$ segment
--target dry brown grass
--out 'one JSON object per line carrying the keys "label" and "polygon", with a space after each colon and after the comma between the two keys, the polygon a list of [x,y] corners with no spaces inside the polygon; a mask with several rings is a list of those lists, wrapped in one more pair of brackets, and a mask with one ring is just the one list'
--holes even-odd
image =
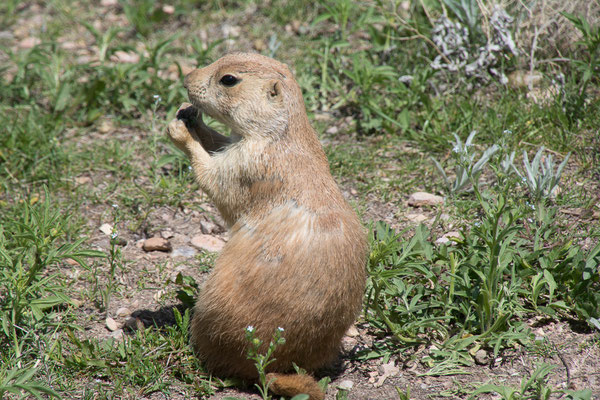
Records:
{"label": "dry brown grass", "polygon": [[576,42],[581,39],[581,33],[560,13],[564,12],[584,17],[592,26],[600,24],[600,0],[540,0],[527,4],[524,0],[519,0],[509,5],[514,9],[513,14],[517,15],[515,38],[517,44],[522,51],[535,61],[541,60],[550,61],[558,61],[576,56],[578,49]]}
{"label": "dry brown grass", "polygon": [[488,21],[496,7],[505,8],[515,19],[514,25],[515,27],[514,38],[518,47],[527,57],[523,57],[523,63],[532,68],[541,61],[545,63],[555,63],[578,57],[578,47],[575,43],[581,39],[581,33],[561,13],[568,13],[583,17],[593,26],[600,24],[600,0],[537,0],[532,1],[520,0],[477,0],[482,16],[482,29],[489,38],[489,26]]}

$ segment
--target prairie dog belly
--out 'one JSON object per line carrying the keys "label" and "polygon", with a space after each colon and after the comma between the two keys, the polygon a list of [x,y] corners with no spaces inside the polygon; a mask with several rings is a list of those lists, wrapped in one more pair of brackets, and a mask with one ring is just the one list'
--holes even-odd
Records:
{"label": "prairie dog belly", "polygon": [[[265,218],[259,221],[239,221],[232,229],[232,236],[218,260],[200,295],[195,318],[209,333],[206,337],[207,343],[239,350],[238,364],[245,365],[245,328],[251,325],[257,329],[257,334],[268,337],[279,327],[283,328],[287,342],[276,355],[278,368],[290,368],[292,360],[304,368],[312,370],[331,361],[338,349],[338,343],[348,326],[352,323],[361,300],[364,287],[360,270],[347,268],[357,263],[352,259],[363,257],[362,249],[349,251],[344,233],[348,228],[348,216],[331,213],[320,215],[297,205],[293,201],[276,208]],[[254,374],[253,368],[249,365],[248,372]],[[358,282],[353,285],[347,282]]]}

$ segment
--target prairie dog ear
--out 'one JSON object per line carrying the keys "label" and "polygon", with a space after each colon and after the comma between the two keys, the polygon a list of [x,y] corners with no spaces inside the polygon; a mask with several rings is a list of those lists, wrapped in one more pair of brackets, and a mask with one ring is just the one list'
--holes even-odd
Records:
{"label": "prairie dog ear", "polygon": [[280,99],[281,98],[282,90],[282,85],[280,81],[275,79],[271,79],[268,83],[266,87],[267,89],[268,96],[270,100],[274,100],[278,98]]}

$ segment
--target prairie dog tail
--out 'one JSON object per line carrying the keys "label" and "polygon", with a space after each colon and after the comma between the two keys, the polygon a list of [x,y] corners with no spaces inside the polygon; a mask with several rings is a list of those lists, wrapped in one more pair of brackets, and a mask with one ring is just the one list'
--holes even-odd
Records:
{"label": "prairie dog tail", "polygon": [[292,397],[299,394],[309,394],[309,400],[323,400],[325,395],[314,378],[308,375],[294,374],[268,373],[267,376],[267,382],[270,382],[269,390],[273,392],[274,394]]}

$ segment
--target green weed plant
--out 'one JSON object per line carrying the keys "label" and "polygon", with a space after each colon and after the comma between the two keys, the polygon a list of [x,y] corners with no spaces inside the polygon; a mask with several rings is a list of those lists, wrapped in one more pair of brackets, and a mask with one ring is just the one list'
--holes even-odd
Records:
{"label": "green weed plant", "polygon": [[[480,190],[468,169],[468,178],[473,187],[477,208],[473,223],[463,228],[459,238],[451,238],[451,244],[434,245],[427,228],[419,226],[408,240],[399,240],[405,233],[397,233],[382,223],[377,223],[371,237],[372,248],[369,263],[369,276],[365,317],[373,326],[390,334],[398,343],[413,344],[434,342],[435,346],[426,362],[431,362],[431,374],[459,373],[462,365],[469,365],[471,355],[481,346],[491,348],[495,355],[507,348],[530,342],[531,335],[522,321],[525,313],[539,313],[555,317],[573,310],[592,325],[600,313],[597,295],[600,245],[587,251],[569,241],[547,249],[543,245],[556,230],[552,212],[542,205],[539,210],[514,194],[517,183],[514,178],[501,177],[494,190]],[[390,350],[380,349],[383,356]]]}
{"label": "green weed plant", "polygon": [[482,154],[479,160],[475,163],[476,153],[472,150],[473,144],[473,140],[477,132],[473,130],[469,135],[464,143],[463,143],[458,135],[454,133],[455,140],[453,144],[452,152],[455,160],[455,180],[451,182],[440,163],[433,158],[431,158],[440,174],[443,178],[447,190],[451,195],[455,195],[461,191],[466,190],[470,183],[476,186],[479,184],[479,179],[483,171],[483,169],[490,159],[501,148],[495,144],[485,150]]}

